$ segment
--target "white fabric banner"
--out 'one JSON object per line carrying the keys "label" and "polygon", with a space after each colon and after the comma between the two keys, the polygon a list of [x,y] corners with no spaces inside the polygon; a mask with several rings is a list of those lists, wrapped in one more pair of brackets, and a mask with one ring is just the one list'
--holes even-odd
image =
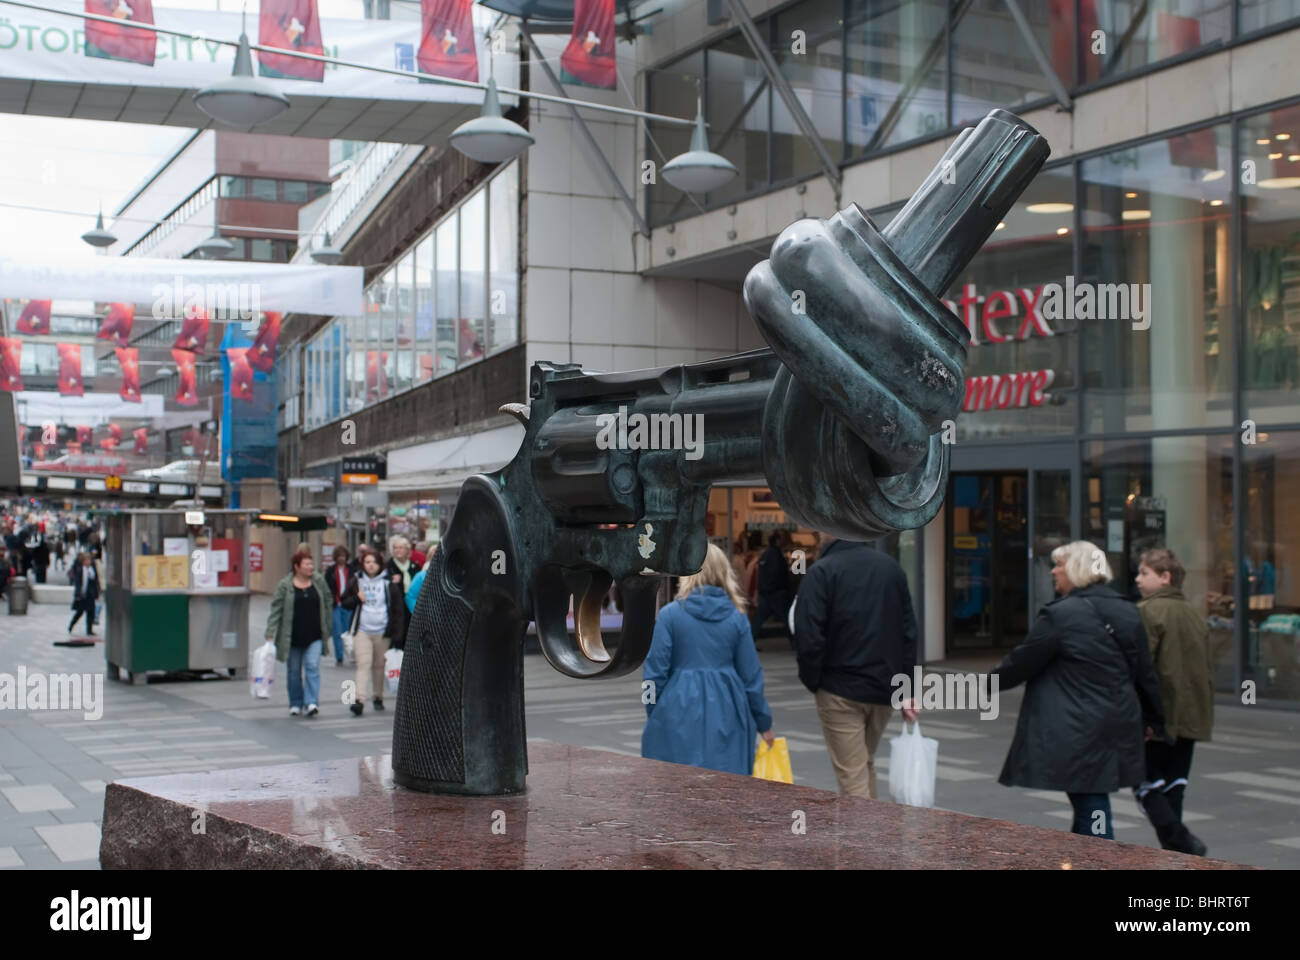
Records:
{"label": "white fabric banner", "polygon": [[[241,13],[154,7],[154,22],[157,27],[186,32],[194,38],[158,35],[154,65],[88,56],[85,52],[85,20],[0,4],[0,77],[74,83],[196,90],[231,77],[236,48],[213,40],[235,41],[241,33]],[[265,80],[285,95],[481,104],[482,90],[328,65],[322,81],[280,78]],[[421,19],[400,20],[320,19],[323,55],[394,69],[416,72],[416,57],[421,41]],[[489,44],[483,42],[483,31],[495,13],[474,6],[479,78],[485,82],[489,72]],[[498,52],[494,72],[500,86],[517,86],[517,60]],[[249,3],[247,26],[250,41],[258,43],[258,4]],[[43,0],[47,6],[83,13],[85,4],[63,0]],[[254,72],[259,73],[258,52],[253,50]],[[503,105],[513,105],[516,98],[501,96]]]}
{"label": "white fabric banner", "polygon": [[161,319],[183,318],[188,307],[198,306],[209,316],[250,319],[262,310],[325,315],[362,315],[364,269],[359,266],[333,266],[188,259],[169,260],[128,257],[104,257],[73,259],[49,255],[19,258],[0,254],[0,297],[132,303],[149,308],[143,315]]}

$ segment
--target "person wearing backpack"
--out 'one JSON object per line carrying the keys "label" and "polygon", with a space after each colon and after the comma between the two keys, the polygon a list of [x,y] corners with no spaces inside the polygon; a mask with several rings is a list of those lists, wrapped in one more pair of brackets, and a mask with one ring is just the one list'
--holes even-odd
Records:
{"label": "person wearing backpack", "polygon": [[1183,799],[1189,777],[1195,741],[1211,739],[1214,703],[1214,670],[1206,620],[1183,596],[1182,587],[1186,571],[1172,550],[1160,547],[1141,554],[1136,583],[1144,598],[1138,605],[1159,683],[1169,742],[1149,738],[1145,744],[1146,776],[1135,792],[1139,807],[1146,813],[1163,848],[1203,856],[1208,848],[1182,824]]}
{"label": "person wearing backpack", "polygon": [[1107,585],[1114,579],[1104,551],[1088,541],[1075,541],[1052,550],[1052,575],[1059,598],[1042,607],[1025,641],[1011,651],[991,673],[998,677],[999,691],[1026,684],[1015,733],[998,781],[1004,785],[1066,792],[1074,812],[1072,833],[1114,839],[1109,793],[1142,784],[1146,771],[1144,737],[1166,738],[1159,684],[1151,659],[1146,633],[1136,606]]}

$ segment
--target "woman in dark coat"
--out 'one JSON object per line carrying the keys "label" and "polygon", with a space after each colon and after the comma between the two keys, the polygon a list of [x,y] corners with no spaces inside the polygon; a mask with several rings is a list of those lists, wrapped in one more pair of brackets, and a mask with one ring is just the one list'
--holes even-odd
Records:
{"label": "woman in dark coat", "polygon": [[1027,639],[1012,651],[994,671],[1001,690],[1027,683],[1015,734],[999,780],[1003,785],[1066,791],[1074,810],[1073,832],[1114,840],[1109,793],[1138,785],[1144,780],[1146,730],[1163,739],[1165,735],[1158,680],[1150,659],[1148,642],[1137,608],[1106,585],[1113,577],[1104,553],[1090,542],[1076,541],[1052,551],[1054,583],[1062,597],[1042,607]]}
{"label": "woman in dark coat", "polygon": [[84,613],[86,620],[87,636],[95,636],[93,630],[97,601],[102,592],[97,566],[89,553],[83,552],[78,555],[76,564],[68,573],[69,581],[74,588],[74,598],[72,606],[74,613],[67,632],[71,635],[78,620]]}

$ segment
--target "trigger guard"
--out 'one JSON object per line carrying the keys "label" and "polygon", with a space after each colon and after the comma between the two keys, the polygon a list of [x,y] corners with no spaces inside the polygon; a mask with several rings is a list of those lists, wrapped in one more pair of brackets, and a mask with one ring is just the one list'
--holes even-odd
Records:
{"label": "trigger guard", "polygon": [[649,651],[656,616],[655,599],[659,578],[634,574],[619,581],[624,606],[622,631],[617,647],[605,662],[595,662],[584,655],[578,641],[568,633],[567,616],[571,593],[562,567],[552,564],[540,569],[533,583],[534,615],[539,645],[544,656],[553,668],[564,675],[580,679],[622,676],[640,667]]}

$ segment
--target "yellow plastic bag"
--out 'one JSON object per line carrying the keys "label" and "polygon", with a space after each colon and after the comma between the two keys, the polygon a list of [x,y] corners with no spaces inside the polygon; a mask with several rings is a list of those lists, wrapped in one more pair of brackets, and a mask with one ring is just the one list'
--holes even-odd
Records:
{"label": "yellow plastic bag", "polygon": [[784,783],[794,784],[789,753],[786,737],[776,737],[770,747],[763,739],[759,740],[755,757],[753,777]]}

